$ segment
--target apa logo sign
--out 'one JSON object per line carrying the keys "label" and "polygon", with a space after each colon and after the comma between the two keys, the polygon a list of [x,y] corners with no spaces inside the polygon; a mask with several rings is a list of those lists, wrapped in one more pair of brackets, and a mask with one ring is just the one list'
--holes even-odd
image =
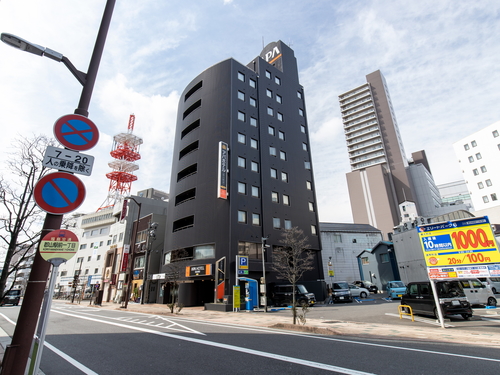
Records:
{"label": "apa logo sign", "polygon": [[274,61],[277,58],[281,56],[281,53],[277,46],[276,46],[270,51],[266,52],[265,57],[266,62],[270,62],[270,60]]}

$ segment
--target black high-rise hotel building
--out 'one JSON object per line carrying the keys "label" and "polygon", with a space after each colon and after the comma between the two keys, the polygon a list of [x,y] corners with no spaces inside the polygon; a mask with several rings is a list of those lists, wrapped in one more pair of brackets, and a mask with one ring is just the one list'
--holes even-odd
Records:
{"label": "black high-rise hotel building", "polygon": [[177,257],[187,258],[187,267],[179,291],[179,299],[186,307],[214,301],[216,262],[225,256],[225,274],[217,282],[225,281],[223,295],[231,295],[236,281],[236,255],[249,256],[249,273],[244,276],[258,280],[263,276],[262,253],[262,237],[268,237],[267,244],[271,246],[265,252],[266,281],[268,285],[274,282],[287,283],[277,279],[272,268],[272,248],[280,245],[282,229],[296,227],[302,229],[308,238],[311,249],[316,251],[314,270],[305,274],[304,282],[311,291],[319,291],[323,274],[321,263],[319,228],[307,121],[303,87],[299,84],[297,64],[292,49],[280,41],[268,44],[258,56],[246,66],[231,58],[208,68],[193,80],[182,93],[179,104],[171,178],[163,272],[167,272]]}

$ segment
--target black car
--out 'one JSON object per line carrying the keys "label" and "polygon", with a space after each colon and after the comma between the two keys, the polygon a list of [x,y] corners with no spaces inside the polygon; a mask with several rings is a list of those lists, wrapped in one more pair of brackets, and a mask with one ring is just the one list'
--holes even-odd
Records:
{"label": "black car", "polygon": [[[288,306],[292,304],[293,300],[293,285],[275,285],[272,294],[272,301],[274,305],[279,306],[283,305]],[[312,306],[316,303],[315,294],[308,292],[304,285],[298,284],[295,287],[295,299],[297,306],[307,305]]]}
{"label": "black car", "polygon": [[[443,316],[460,315],[467,321],[473,314],[471,306],[467,299],[462,286],[460,282],[455,280],[442,280],[436,282],[435,286],[438,296],[441,309]],[[411,307],[414,314],[431,315],[438,319],[439,317],[430,281],[422,281],[420,282],[412,282],[407,284],[406,292],[401,299],[401,305],[407,305]]]}
{"label": "black car", "polygon": [[353,284],[359,287],[361,287],[367,289],[372,293],[378,293],[378,286],[373,283],[369,281],[363,280],[365,281],[354,281]]}
{"label": "black car", "polygon": [[344,281],[333,282],[333,289],[332,298],[333,302],[353,302],[353,298],[349,288],[348,282]]}
{"label": "black car", "polygon": [[0,303],[0,307],[7,304],[11,304],[15,306],[19,304],[21,296],[21,290],[17,289],[13,289],[9,291],[8,291],[4,298],[3,299]]}

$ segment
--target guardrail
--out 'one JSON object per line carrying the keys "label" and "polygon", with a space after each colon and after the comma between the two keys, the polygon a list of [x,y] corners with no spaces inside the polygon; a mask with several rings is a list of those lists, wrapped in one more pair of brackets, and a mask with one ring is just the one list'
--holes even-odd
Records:
{"label": "guardrail", "polygon": [[[414,317],[413,312],[411,306],[407,305],[399,305],[398,308],[400,319],[402,319],[402,315],[407,315],[411,316],[412,322],[414,322]],[[407,312],[406,313],[405,308],[407,308],[409,312]]]}

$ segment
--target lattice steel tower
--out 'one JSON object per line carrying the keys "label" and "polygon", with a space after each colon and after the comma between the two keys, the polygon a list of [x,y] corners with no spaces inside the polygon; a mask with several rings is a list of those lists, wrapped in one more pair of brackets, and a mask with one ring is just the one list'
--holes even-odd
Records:
{"label": "lattice steel tower", "polygon": [[107,164],[114,170],[106,175],[110,182],[108,193],[108,197],[99,210],[112,206],[119,200],[126,196],[130,195],[131,187],[133,181],[137,180],[137,176],[132,173],[140,168],[135,162],[141,158],[139,151],[140,146],[143,142],[143,139],[133,134],[135,119],[135,115],[131,114],[129,120],[127,133],[122,133],[115,135],[112,150],[109,154],[115,159]]}

